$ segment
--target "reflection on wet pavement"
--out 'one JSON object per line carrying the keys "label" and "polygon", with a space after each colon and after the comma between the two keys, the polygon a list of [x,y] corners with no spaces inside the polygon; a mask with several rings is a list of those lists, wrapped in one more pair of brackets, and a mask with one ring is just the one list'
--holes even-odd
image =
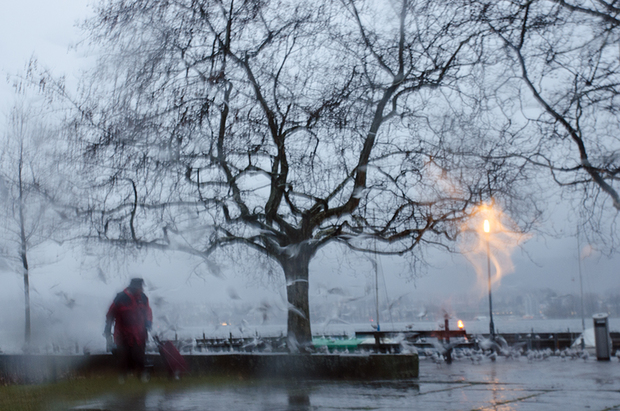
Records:
{"label": "reflection on wet pavement", "polygon": [[143,411],[246,410],[302,411],[317,410],[406,410],[417,409],[440,410],[500,410],[504,411],[553,410],[620,410],[620,366],[619,362],[575,361],[562,362],[558,358],[536,363],[501,358],[494,362],[479,364],[456,362],[451,365],[437,365],[431,361],[420,361],[420,378],[408,380],[360,382],[324,381],[256,381],[232,385],[204,386],[182,391],[163,391],[154,389],[138,396],[110,396],[98,399],[73,410]]}

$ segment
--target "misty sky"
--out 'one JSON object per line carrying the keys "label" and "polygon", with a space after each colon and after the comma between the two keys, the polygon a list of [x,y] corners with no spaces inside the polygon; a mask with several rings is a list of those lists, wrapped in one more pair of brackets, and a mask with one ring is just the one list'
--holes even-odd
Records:
{"label": "misty sky", "polygon": [[[95,262],[82,263],[81,259],[70,252],[51,249],[46,258],[57,263],[35,267],[32,273],[33,303],[42,295],[63,303],[64,293],[76,299],[76,304],[83,307],[96,300],[104,301],[103,305],[125,286],[130,276],[142,276],[152,285],[151,294],[161,294],[172,300],[216,301],[230,299],[229,289],[233,288],[242,300],[256,299],[263,295],[275,298],[279,295],[272,285],[253,282],[251,287],[244,285],[243,278],[234,274],[234,267],[229,265],[224,279],[208,275],[204,279],[189,275],[195,263],[184,256],[161,257],[157,263],[151,258],[133,263],[124,271],[107,268],[105,281],[98,276]],[[11,88],[5,80],[6,76],[19,73],[32,55],[58,75],[66,73],[69,83],[85,60],[68,48],[80,40],[80,31],[74,27],[76,22],[86,17],[90,10],[84,0],[21,0],[5,3],[0,17],[0,68],[2,75],[0,86],[1,109],[4,115],[13,100]],[[563,293],[577,294],[579,290],[577,245],[575,220],[561,218],[555,222],[557,230],[566,233],[566,238],[560,239],[533,237],[523,248],[514,252],[515,272],[507,275],[498,286],[502,289],[551,287]],[[433,251],[428,259],[433,263],[422,276],[413,281],[392,274],[398,271],[397,265],[386,259],[381,260],[390,298],[407,293],[413,298],[426,298],[449,299],[452,294],[460,292],[486,293],[485,283],[478,282],[475,271],[467,260],[460,256]],[[311,263],[311,290],[320,284],[330,287],[347,287],[353,295],[364,289],[371,266],[365,258],[353,258],[353,264],[339,264],[335,257],[339,253],[337,249],[327,248]],[[617,275],[618,259],[610,260],[593,250],[583,261],[584,291],[601,292],[620,289],[620,280]],[[12,273],[0,272],[0,300],[22,303],[22,279]],[[21,304],[15,310],[1,315],[21,315]],[[582,244],[582,248],[587,250],[588,244]],[[335,270],[342,275],[333,276]]]}

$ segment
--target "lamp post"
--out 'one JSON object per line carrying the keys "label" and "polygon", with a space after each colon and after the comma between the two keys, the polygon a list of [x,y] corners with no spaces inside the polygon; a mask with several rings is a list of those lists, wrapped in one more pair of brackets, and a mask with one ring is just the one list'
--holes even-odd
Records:
{"label": "lamp post", "polygon": [[487,258],[488,284],[489,305],[490,321],[490,331],[491,339],[494,340],[495,338],[495,334],[493,318],[492,304],[491,281],[491,275],[490,252],[490,225],[489,220],[485,219],[483,227],[485,234],[486,232]]}

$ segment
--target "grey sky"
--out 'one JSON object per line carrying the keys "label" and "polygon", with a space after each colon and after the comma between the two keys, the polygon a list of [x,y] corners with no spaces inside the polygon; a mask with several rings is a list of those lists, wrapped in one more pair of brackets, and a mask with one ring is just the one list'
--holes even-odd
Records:
{"label": "grey sky", "polygon": [[16,2],[5,2],[0,18],[0,67],[3,77],[0,88],[0,94],[3,111],[10,105],[11,97],[11,89],[5,80],[7,74],[15,74],[22,70],[31,56],[35,56],[47,66],[56,71],[68,73],[79,64],[79,59],[69,49],[79,38],[79,30],[75,27],[75,23],[87,16],[90,11],[85,0],[24,0]]}

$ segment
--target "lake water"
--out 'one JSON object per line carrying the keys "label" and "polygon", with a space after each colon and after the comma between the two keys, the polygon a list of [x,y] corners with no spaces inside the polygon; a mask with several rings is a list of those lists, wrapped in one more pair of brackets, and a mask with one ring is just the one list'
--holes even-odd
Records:
{"label": "lake water", "polygon": [[[70,332],[60,328],[46,338],[38,338],[40,353],[52,353],[55,347],[65,354],[80,354],[86,349],[92,353],[105,352],[105,341],[102,335],[103,324],[86,323],[83,327],[76,323]],[[200,338],[204,335],[208,338],[228,338],[232,333],[232,337],[251,337],[257,335],[264,337],[272,337],[286,334],[286,324],[273,324],[251,325],[240,326],[221,326],[215,327],[211,325],[184,327],[179,327],[176,331],[176,336],[180,339],[191,339]],[[572,332],[578,335],[582,331],[581,319],[527,319],[498,317],[494,319],[497,333],[527,333],[539,334],[559,332]],[[312,327],[313,335],[345,335],[354,336],[356,331],[372,331],[373,329],[369,323],[360,323],[350,324],[344,323],[324,325],[316,322]],[[413,323],[381,323],[381,331],[419,330],[423,331],[438,330],[443,326],[443,321],[421,321]],[[22,352],[23,338],[23,330],[16,330],[12,333],[3,329],[0,333],[0,351],[9,354]],[[465,321],[465,331],[470,334],[489,334],[489,321],[484,319],[477,321]],[[609,318],[610,331],[620,332],[620,318]],[[163,334],[164,339],[175,339],[175,331],[168,331]],[[450,319],[450,329],[457,329],[456,319]],[[593,328],[592,318],[586,320],[586,328]],[[153,332],[160,333],[156,328]]]}
{"label": "lake water", "polygon": [[[578,335],[582,330],[582,323],[580,319],[526,319],[499,317],[493,319],[497,333],[541,333],[572,332]],[[212,326],[185,327],[178,330],[177,334],[179,338],[196,338],[201,337],[203,333],[208,337],[228,337],[231,333],[234,337],[243,336],[251,336],[257,333],[262,336],[277,336],[286,333],[286,325],[271,325],[249,326],[242,329],[234,326],[221,326],[216,328]],[[356,331],[372,331],[370,324],[346,324],[331,324],[327,326],[320,324],[312,324],[312,331],[314,335],[354,335]],[[412,330],[429,331],[442,329],[444,322],[432,321],[422,321],[413,323],[385,323],[381,325],[381,331],[395,331]],[[489,334],[489,323],[487,319],[464,322],[465,329],[468,334]],[[620,332],[620,318],[609,318],[610,331]],[[593,319],[585,319],[586,328],[593,328]],[[450,329],[457,329],[456,319],[450,319]]]}

